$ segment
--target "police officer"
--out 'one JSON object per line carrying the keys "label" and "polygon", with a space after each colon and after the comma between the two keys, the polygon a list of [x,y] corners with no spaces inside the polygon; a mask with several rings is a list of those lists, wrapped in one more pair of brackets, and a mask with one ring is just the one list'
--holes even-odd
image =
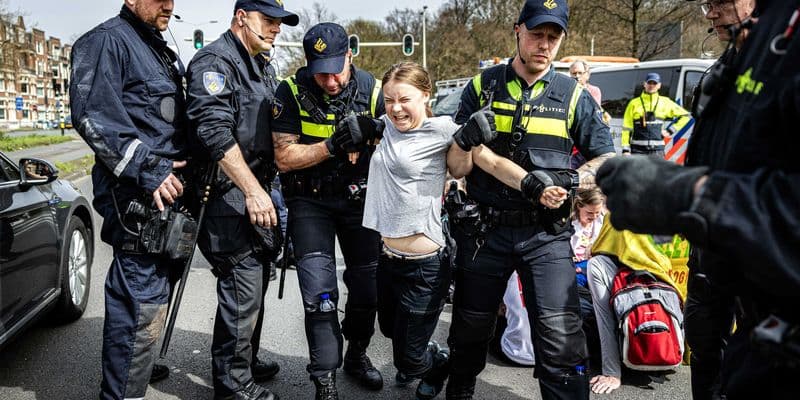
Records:
{"label": "police officer", "polygon": [[[199,247],[212,266],[212,271],[217,277],[218,306],[215,321],[212,349],[212,370],[216,399],[272,399],[277,397],[253,381],[262,378],[271,369],[276,372],[276,366],[259,362],[256,356],[258,339],[253,337],[265,287],[264,270],[269,268],[268,260],[276,255],[274,229],[277,219],[269,194],[269,185],[274,177],[273,154],[270,133],[270,111],[275,78],[261,53],[270,50],[282,24],[297,26],[298,16],[284,9],[282,2],[271,0],[237,0],[230,29],[217,40],[200,50],[190,63],[187,75],[188,87],[188,113],[191,123],[192,138],[199,158],[218,164],[220,171],[215,180],[198,241]],[[208,164],[199,161],[197,177],[205,175],[201,167]]]}
{"label": "police officer", "polygon": [[[714,135],[713,145],[702,148],[702,158],[694,160],[704,166],[685,167],[650,159],[632,158],[612,161],[598,172],[598,182],[608,197],[612,223],[619,228],[645,232],[677,232],[686,235],[694,247],[704,249],[693,268],[708,276],[711,282],[736,298],[737,327],[724,351],[720,381],[720,394],[730,399],[791,398],[796,392],[796,377],[800,369],[800,318],[796,307],[800,298],[800,223],[797,207],[800,202],[800,172],[796,160],[796,150],[800,144],[796,122],[800,104],[796,100],[800,94],[800,42],[796,33],[798,1],[757,0],[754,12],[753,27],[737,55],[726,64],[715,83],[702,89],[711,96],[704,108],[714,110],[707,121],[701,113],[701,136]],[[731,6],[716,1],[711,3],[714,7]]]}
{"label": "police officer", "polygon": [[[652,154],[664,158],[664,139],[670,137],[681,129],[690,121],[689,112],[667,97],[660,96],[658,92],[661,87],[661,76],[657,73],[648,73],[643,84],[643,90],[640,96],[634,98],[628,103],[623,117],[622,140],[622,147],[623,153],[643,154]],[[670,120],[675,122],[669,124]]]}
{"label": "police officer", "polygon": [[[364,141],[376,135],[378,129],[373,118],[385,113],[380,83],[372,75],[354,67],[346,31],[335,23],[322,23],[312,27],[303,37],[303,47],[308,64],[279,85],[273,110],[273,135],[276,162],[281,172],[281,180],[289,211],[289,231],[297,260],[298,277],[305,311],[306,333],[309,346],[310,362],[307,369],[316,385],[316,399],[336,399],[335,370],[342,365],[343,334],[349,343],[344,359],[344,371],[357,378],[361,386],[378,391],[383,385],[382,375],[372,365],[365,352],[374,332],[377,305],[376,284],[376,270],[380,246],[378,233],[361,226],[364,192],[371,153],[374,147]],[[339,241],[347,268],[343,275],[348,291],[348,298],[341,327],[335,309],[338,305],[339,296],[334,249],[335,235]]]}
{"label": "police officer", "polygon": [[[589,399],[588,376],[584,375],[587,356],[585,337],[582,331],[570,240],[573,230],[569,222],[570,204],[567,194],[581,182],[587,187],[593,185],[593,171],[614,152],[609,129],[602,119],[601,111],[588,92],[573,79],[555,72],[551,64],[566,33],[568,22],[568,9],[566,0],[527,0],[514,27],[519,52],[509,64],[491,67],[475,77],[462,95],[460,108],[454,120],[462,124],[475,112],[485,107],[493,111],[498,135],[492,142],[472,149],[473,159],[488,150],[513,161],[527,174],[516,186],[522,193],[505,186],[487,170],[475,168],[467,175],[468,194],[479,204],[483,228],[471,231],[462,222],[456,222],[454,231],[459,249],[455,282],[454,313],[448,341],[451,351],[451,369],[446,394],[448,399],[472,399],[476,377],[485,366],[488,342],[494,330],[497,310],[512,271],[518,271],[527,300],[537,362],[535,372],[544,399]],[[570,170],[570,154],[574,144],[588,161],[578,171]]]}
{"label": "police officer", "polygon": [[183,65],[160,34],[167,28],[173,9],[173,0],[125,0],[119,15],[99,25],[81,37],[73,46],[70,94],[73,116],[78,132],[95,153],[96,161],[92,174],[95,208],[103,218],[101,239],[113,246],[114,254],[105,285],[105,314],[103,335],[101,399],[144,398],[154,361],[156,345],[165,322],[170,286],[168,279],[171,262],[142,248],[135,217],[129,218],[130,205],[135,201],[147,208],[152,204],[160,210],[176,202],[184,192],[175,170],[184,166],[185,128],[185,98],[182,81]]}
{"label": "police officer", "polygon": [[[693,245],[691,250],[689,266],[691,270],[688,281],[688,293],[684,309],[686,338],[691,350],[691,366],[692,396],[694,400],[712,399],[715,392],[719,390],[719,375],[723,350],[732,330],[734,315],[734,298],[724,287],[724,282],[715,282],[702,270],[700,260],[706,258],[705,264],[713,263],[725,265],[728,261]],[[748,29],[742,27],[742,22],[748,19],[755,6],[755,0],[738,0],[731,2],[708,2],[702,6],[704,17],[710,21],[718,38],[728,48],[704,76],[696,89],[692,109],[696,122],[688,148],[685,166],[707,165],[714,161],[706,155],[714,151],[713,139],[715,126],[720,124],[719,118],[726,118],[714,104],[708,107],[713,87],[721,86],[718,80],[731,78],[723,73],[735,59],[747,34]]]}

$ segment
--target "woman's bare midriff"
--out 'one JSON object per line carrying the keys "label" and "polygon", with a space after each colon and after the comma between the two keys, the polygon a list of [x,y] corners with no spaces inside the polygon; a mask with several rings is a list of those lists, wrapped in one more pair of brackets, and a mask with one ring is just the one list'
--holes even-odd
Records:
{"label": "woman's bare midriff", "polygon": [[389,238],[385,237],[383,238],[384,244],[392,249],[409,254],[428,254],[439,250],[440,246],[422,233],[400,238]]}

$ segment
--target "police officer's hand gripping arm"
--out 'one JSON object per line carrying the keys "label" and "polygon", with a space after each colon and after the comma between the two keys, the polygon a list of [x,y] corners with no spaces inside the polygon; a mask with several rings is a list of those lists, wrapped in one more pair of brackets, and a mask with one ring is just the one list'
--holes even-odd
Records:
{"label": "police officer's hand gripping arm", "polygon": [[117,177],[129,179],[152,195],[153,201],[160,211],[164,209],[164,201],[170,205],[183,194],[183,186],[172,170],[186,166],[186,161],[172,161],[156,154],[141,140],[139,130],[131,119],[122,101],[123,83],[119,78],[122,74],[121,68],[134,60],[127,59],[125,51],[110,51],[123,46],[109,35],[97,33],[86,38],[86,48],[100,49],[96,53],[105,55],[93,59],[88,52],[74,52],[72,57],[73,77],[70,89],[73,116],[79,133],[95,153],[97,159]]}
{"label": "police officer's hand gripping arm", "polygon": [[231,76],[234,72],[224,61],[208,53],[204,58],[192,60],[192,74],[200,78],[191,79],[188,89],[190,101],[187,108],[188,116],[197,123],[197,138],[209,152],[213,161],[217,162],[222,170],[244,194],[247,212],[251,223],[263,226],[275,226],[278,222],[275,210],[269,195],[247,165],[241,150],[233,135],[235,127],[234,102],[235,95],[227,84],[227,79],[217,80],[217,84],[225,85],[220,87],[207,87],[214,79],[204,79],[203,74],[212,74],[208,77]]}

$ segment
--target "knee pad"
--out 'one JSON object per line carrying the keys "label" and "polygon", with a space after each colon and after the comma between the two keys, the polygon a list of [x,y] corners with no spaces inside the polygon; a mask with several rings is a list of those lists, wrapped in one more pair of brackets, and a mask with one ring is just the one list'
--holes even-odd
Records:
{"label": "knee pad", "polygon": [[313,312],[319,309],[320,300],[320,296],[326,293],[330,295],[330,300],[334,302],[338,306],[338,300],[339,296],[338,289],[335,263],[331,255],[319,252],[305,254],[297,263],[298,278],[302,296],[304,307],[307,313]]}
{"label": "knee pad", "polygon": [[534,343],[537,353],[537,372],[542,371],[548,375],[560,377],[566,374],[573,374],[577,365],[584,365],[587,358],[586,338],[581,326],[583,321],[576,312],[568,312],[545,314],[538,317],[536,325],[538,340]]}

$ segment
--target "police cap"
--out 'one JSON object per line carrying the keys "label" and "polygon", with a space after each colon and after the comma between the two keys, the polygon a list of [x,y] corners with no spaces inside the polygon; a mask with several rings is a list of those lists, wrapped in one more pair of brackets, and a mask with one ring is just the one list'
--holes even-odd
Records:
{"label": "police cap", "polygon": [[303,39],[303,46],[308,64],[308,69],[311,74],[325,74],[323,73],[336,74],[341,73],[344,69],[345,58],[349,49],[349,38],[344,28],[338,24],[327,22],[318,24],[309,29]]}
{"label": "police cap", "polygon": [[568,5],[566,0],[526,0],[516,25],[525,25],[528,30],[545,23],[553,23],[561,27],[565,33],[567,30],[569,15]]}
{"label": "police cap", "polygon": [[274,18],[281,18],[281,23],[291,26],[296,26],[299,22],[299,17],[295,14],[284,9],[283,2],[282,0],[237,0],[235,4],[234,11],[241,9],[245,11],[257,11],[267,16]]}

